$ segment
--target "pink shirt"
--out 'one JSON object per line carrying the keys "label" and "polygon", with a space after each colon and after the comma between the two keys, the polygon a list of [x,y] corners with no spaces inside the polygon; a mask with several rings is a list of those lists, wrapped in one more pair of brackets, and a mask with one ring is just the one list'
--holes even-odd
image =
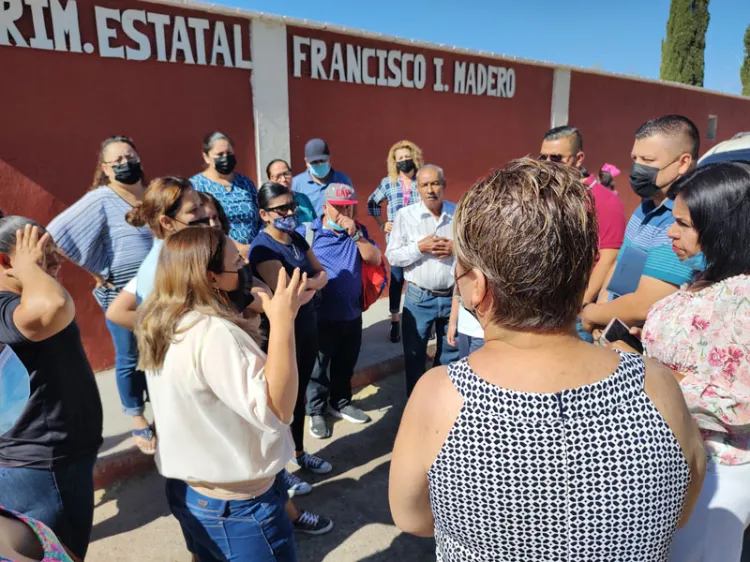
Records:
{"label": "pink shirt", "polygon": [[650,310],[643,330],[642,339],[646,354],[685,376],[680,383],[688,406],[701,431],[709,458],[718,464],[733,465],[750,463],[750,276],[739,275],[694,292],[681,290],[656,303]]}
{"label": "pink shirt", "polygon": [[399,177],[403,187],[403,196],[404,206],[408,206],[410,204],[411,192],[411,185],[413,180],[407,176],[401,174]]}
{"label": "pink shirt", "polygon": [[594,197],[599,225],[599,249],[620,249],[623,243],[626,224],[623,204],[618,195],[598,182],[594,176],[591,175],[584,179],[584,183],[589,187]]}

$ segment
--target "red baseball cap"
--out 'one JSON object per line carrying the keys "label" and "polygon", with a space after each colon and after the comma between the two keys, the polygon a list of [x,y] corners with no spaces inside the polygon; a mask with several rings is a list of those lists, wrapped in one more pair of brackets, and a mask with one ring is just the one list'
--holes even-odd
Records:
{"label": "red baseball cap", "polygon": [[340,183],[330,183],[325,192],[325,202],[334,205],[354,205],[358,203],[355,192],[351,186]]}

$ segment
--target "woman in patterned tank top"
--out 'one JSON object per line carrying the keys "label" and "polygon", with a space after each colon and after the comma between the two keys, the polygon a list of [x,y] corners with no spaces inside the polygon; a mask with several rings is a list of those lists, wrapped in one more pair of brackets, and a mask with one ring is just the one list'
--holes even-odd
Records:
{"label": "woman in patterned tank top", "polygon": [[462,197],[454,218],[457,290],[463,305],[480,320],[487,344],[458,363],[433,369],[420,379],[406,407],[393,453],[389,495],[394,522],[404,531],[421,536],[435,536],[438,562],[515,561],[666,562],[676,527],[686,522],[701,486],[705,464],[700,437],[690,417],[678,385],[670,371],[656,364],[646,364],[642,357],[593,346],[578,339],[574,328],[597,249],[597,225],[592,197],[572,169],[522,158],[483,178]]}

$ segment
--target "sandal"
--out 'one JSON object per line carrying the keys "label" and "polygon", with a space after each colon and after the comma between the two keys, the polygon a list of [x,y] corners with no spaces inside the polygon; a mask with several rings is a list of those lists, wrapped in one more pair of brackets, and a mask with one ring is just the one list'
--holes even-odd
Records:
{"label": "sandal", "polygon": [[[156,438],[153,427],[151,426],[141,429],[136,429],[132,430],[132,434],[136,439],[136,446],[143,454],[150,455],[154,455],[156,451]],[[147,442],[148,446],[144,444],[143,441]]]}

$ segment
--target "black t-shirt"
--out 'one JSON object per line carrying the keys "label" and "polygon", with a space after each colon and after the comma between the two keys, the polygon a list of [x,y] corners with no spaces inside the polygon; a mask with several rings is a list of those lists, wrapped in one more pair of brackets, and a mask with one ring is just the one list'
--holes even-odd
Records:
{"label": "black t-shirt", "polygon": [[30,397],[25,409],[13,427],[0,437],[0,467],[23,467],[41,469],[51,469],[71,458],[88,453],[96,453],[102,442],[102,407],[97,385],[82,344],[79,329],[75,320],[61,332],[41,342],[31,342],[20,333],[13,320],[13,313],[20,303],[21,296],[8,292],[0,292],[0,343],[9,345],[24,365],[30,376]]}

